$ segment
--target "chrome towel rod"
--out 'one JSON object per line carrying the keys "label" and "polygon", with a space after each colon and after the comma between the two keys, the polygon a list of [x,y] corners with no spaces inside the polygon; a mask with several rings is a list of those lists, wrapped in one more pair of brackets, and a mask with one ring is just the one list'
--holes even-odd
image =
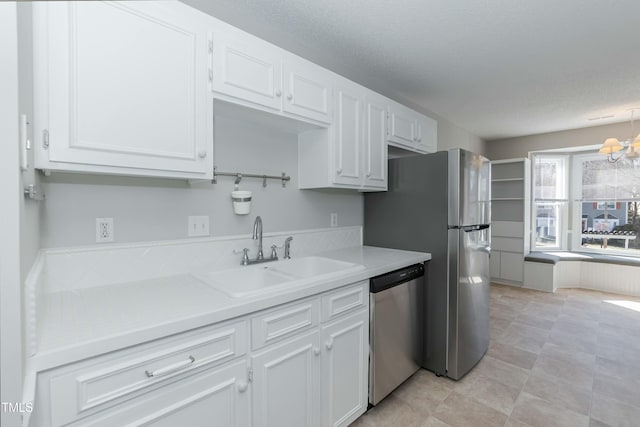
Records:
{"label": "chrome towel rod", "polygon": [[277,179],[282,181],[282,186],[285,187],[287,182],[291,180],[291,176],[287,176],[285,172],[282,172],[281,176],[268,175],[252,174],[246,174],[238,172],[234,173],[228,172],[218,172],[214,166],[212,183],[217,185],[217,176],[230,176],[236,178],[235,183],[236,185],[240,183],[243,178],[258,178],[263,180],[263,187],[267,187],[267,179]]}

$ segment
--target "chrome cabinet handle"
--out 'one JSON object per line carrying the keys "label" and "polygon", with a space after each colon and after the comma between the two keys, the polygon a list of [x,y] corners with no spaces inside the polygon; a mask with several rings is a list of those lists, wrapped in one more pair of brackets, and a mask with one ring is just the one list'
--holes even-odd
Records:
{"label": "chrome cabinet handle", "polygon": [[277,89],[275,93],[276,96],[279,97],[282,95],[282,91],[279,89]]}
{"label": "chrome cabinet handle", "polygon": [[248,382],[243,381],[238,383],[237,388],[240,393],[244,393],[248,388]]}
{"label": "chrome cabinet handle", "polygon": [[165,367],[152,371],[145,370],[146,377],[156,377],[168,374],[173,372],[178,371],[194,363],[196,359],[192,356],[189,356],[189,359],[184,361],[178,362]]}

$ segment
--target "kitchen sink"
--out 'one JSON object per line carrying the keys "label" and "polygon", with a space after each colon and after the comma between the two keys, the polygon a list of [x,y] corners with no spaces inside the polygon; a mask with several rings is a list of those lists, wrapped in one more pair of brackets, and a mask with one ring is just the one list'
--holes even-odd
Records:
{"label": "kitchen sink", "polygon": [[196,276],[202,281],[234,298],[249,297],[308,283],[325,278],[329,279],[334,276],[363,269],[361,265],[315,256],[279,261],[199,274]]}
{"label": "kitchen sink", "polygon": [[273,264],[273,269],[283,273],[306,278],[322,275],[343,273],[352,269],[357,270],[363,268],[360,265],[331,259],[329,258],[313,256],[294,259],[286,260]]}
{"label": "kitchen sink", "polygon": [[257,266],[244,267],[198,275],[199,278],[209,284],[213,287],[224,292],[233,297],[239,298],[249,296],[273,289],[274,287],[278,288],[287,283],[297,280],[297,277],[292,276],[274,271],[265,265],[255,265]]}

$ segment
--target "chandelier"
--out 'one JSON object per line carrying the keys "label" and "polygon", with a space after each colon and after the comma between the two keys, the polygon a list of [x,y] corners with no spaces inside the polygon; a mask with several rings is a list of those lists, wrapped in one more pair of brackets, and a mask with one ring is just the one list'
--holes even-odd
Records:
{"label": "chandelier", "polygon": [[[635,133],[634,126],[634,117],[633,119],[634,111],[638,108],[630,109],[631,113],[630,123],[631,129],[631,138],[621,141],[616,138],[607,138],[604,142],[599,150],[599,153],[607,156],[607,162],[614,163],[625,157],[628,159],[633,159],[640,158],[640,134],[634,137]],[[614,153],[620,153],[615,157]]]}

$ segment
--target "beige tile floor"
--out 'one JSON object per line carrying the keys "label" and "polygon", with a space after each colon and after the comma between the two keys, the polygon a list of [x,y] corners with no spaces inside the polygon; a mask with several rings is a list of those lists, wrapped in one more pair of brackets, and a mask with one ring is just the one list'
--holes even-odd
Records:
{"label": "beige tile floor", "polygon": [[[458,383],[421,369],[377,406],[358,419],[352,426],[361,427],[395,426],[399,427],[456,426],[531,426],[535,427],[570,426],[640,426],[640,310],[640,299],[592,291],[574,289],[560,290],[555,294],[551,294],[492,284],[490,316],[491,339],[488,354]],[[626,302],[628,307],[617,305]]]}

